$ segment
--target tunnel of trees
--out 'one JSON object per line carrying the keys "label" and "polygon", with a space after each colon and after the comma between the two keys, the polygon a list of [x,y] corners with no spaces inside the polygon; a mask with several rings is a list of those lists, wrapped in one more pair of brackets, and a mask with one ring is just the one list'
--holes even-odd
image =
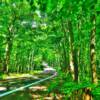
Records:
{"label": "tunnel of trees", "polygon": [[0,80],[2,80],[4,75],[8,75],[8,77],[10,73],[15,73],[19,74],[26,73],[31,73],[37,70],[42,70],[42,62],[44,61],[57,70],[58,75],[55,79],[55,81],[51,81],[49,88],[49,92],[57,93],[61,94],[64,98],[60,100],[99,100],[100,98],[100,29],[100,4],[99,0],[0,0]]}

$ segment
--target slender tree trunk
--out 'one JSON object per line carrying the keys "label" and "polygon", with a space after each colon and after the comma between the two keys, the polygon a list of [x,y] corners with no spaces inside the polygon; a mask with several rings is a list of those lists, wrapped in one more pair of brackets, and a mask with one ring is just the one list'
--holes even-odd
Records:
{"label": "slender tree trunk", "polygon": [[[63,23],[63,18],[62,20],[62,25],[61,25],[63,33],[63,44],[62,42],[63,51],[64,65],[64,71],[69,71],[69,54],[68,56],[69,50],[68,45],[69,43],[67,33],[68,29],[67,31],[65,27],[67,25]],[[66,47],[67,47],[67,48],[66,49]]]}
{"label": "slender tree trunk", "polygon": [[0,59],[0,72],[2,72],[2,70],[3,62],[1,58]]}
{"label": "slender tree trunk", "polygon": [[31,63],[31,54],[30,52],[28,56],[28,60],[27,71],[29,72],[30,71]]}
{"label": "slender tree trunk", "polygon": [[73,55],[74,59],[74,71],[75,77],[75,81],[78,82],[78,59],[77,61],[78,54],[78,50],[76,48],[74,51],[74,57]]}
{"label": "slender tree trunk", "polygon": [[82,26],[84,22],[82,16],[82,10],[81,13],[78,15],[77,20],[79,21],[77,25],[78,31],[78,41],[79,41],[78,45],[78,49],[77,54],[78,52],[77,56],[78,54],[77,59],[79,71],[79,81],[83,81],[84,77],[84,72],[85,74],[84,69],[84,65],[85,67],[84,62],[84,56],[83,58],[84,54],[83,56],[84,52],[83,53],[84,49],[84,35],[82,31]]}
{"label": "slender tree trunk", "polygon": [[33,64],[34,60],[34,50],[32,50],[32,54],[31,63],[31,71],[35,70],[34,69],[34,62]]}
{"label": "slender tree trunk", "polygon": [[90,35],[90,58],[91,62],[90,60],[90,65],[92,72],[92,81],[93,83],[97,83],[97,79],[96,66],[96,60],[95,47],[95,41],[96,27],[96,17],[94,13],[91,17],[91,21],[93,26],[92,25],[92,29]]}
{"label": "slender tree trunk", "polygon": [[69,34],[69,39],[70,51],[70,55],[69,53],[70,59],[70,70],[73,80],[75,79],[74,72],[74,68],[73,55],[73,48],[74,50],[73,46],[73,42],[74,42],[73,38],[72,25],[70,21],[68,21]]}
{"label": "slender tree trunk", "polygon": [[5,67],[3,69],[4,73],[8,73],[9,66],[10,60],[10,56],[12,48],[12,44],[11,37],[8,37],[7,40],[6,51],[5,56],[6,54],[5,58],[5,62],[3,67]]}
{"label": "slender tree trunk", "polygon": [[64,64],[62,65],[64,65],[63,69],[64,73],[67,69],[68,64],[67,61],[68,61],[66,55],[66,49],[64,41],[62,44],[63,50],[63,60]]}
{"label": "slender tree trunk", "polygon": [[70,51],[70,69],[72,76],[72,77],[74,81],[78,81],[78,68],[77,59],[76,54],[77,56],[77,51],[74,47],[74,37],[72,25],[71,21],[68,21],[69,37]]}
{"label": "slender tree trunk", "polygon": [[15,32],[14,31],[14,26],[13,26],[15,22],[15,18],[16,19],[14,15],[14,19],[13,19],[11,24],[9,25],[8,29],[8,33],[6,39],[7,45],[6,46],[5,55],[5,59],[3,69],[4,73],[8,73],[10,60],[10,56],[12,49],[13,41],[13,37]]}

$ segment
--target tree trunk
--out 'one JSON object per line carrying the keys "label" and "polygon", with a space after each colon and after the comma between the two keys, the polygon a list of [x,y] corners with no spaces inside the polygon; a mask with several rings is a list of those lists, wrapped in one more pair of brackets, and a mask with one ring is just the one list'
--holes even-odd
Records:
{"label": "tree trunk", "polygon": [[70,49],[70,69],[72,76],[73,80],[77,82],[78,82],[78,68],[77,59],[76,54],[77,56],[77,51],[74,47],[74,37],[72,25],[71,21],[68,21],[69,37],[69,41]]}
{"label": "tree trunk", "polygon": [[91,21],[93,26],[92,25],[92,29],[90,35],[90,58],[91,62],[90,60],[90,65],[92,72],[92,81],[93,83],[97,83],[97,77],[96,73],[97,75],[96,70],[96,60],[95,47],[95,41],[96,27],[96,17],[94,13],[91,17]]}
{"label": "tree trunk", "polygon": [[62,56],[63,60],[63,63],[64,61],[63,66],[63,71],[64,73],[67,69],[68,64],[67,61],[68,61],[66,55],[66,49],[64,41],[62,44],[63,52],[63,58]]}
{"label": "tree trunk", "polygon": [[10,56],[12,48],[12,42],[10,37],[8,37],[7,40],[6,51],[5,56],[5,60],[3,68],[4,73],[8,73],[8,71],[10,60]]}
{"label": "tree trunk", "polygon": [[83,100],[92,100],[91,91],[89,88],[84,88],[83,91],[84,92],[83,95]]}
{"label": "tree trunk", "polygon": [[15,22],[15,18],[16,19],[15,17],[12,21],[13,22],[9,25],[8,29],[8,33],[6,39],[7,45],[6,46],[5,55],[5,59],[3,69],[4,73],[8,73],[9,66],[10,60],[10,56],[12,49],[13,42],[14,32],[15,34],[14,30],[14,26],[13,26]]}

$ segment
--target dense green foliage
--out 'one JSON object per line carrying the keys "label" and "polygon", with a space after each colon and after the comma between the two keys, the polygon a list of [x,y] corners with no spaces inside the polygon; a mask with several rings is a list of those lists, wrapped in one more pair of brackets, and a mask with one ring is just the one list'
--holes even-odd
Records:
{"label": "dense green foliage", "polygon": [[[97,97],[98,96],[96,100],[100,100],[98,99],[100,96],[100,85],[96,84],[96,85],[92,84],[92,80],[93,71],[91,71],[91,58],[92,60],[91,51],[91,37],[93,38],[91,34],[94,32],[95,34],[94,38],[96,39],[95,44],[95,48],[96,58],[95,63],[97,71],[96,72],[98,80],[100,80],[100,8],[100,4],[99,0],[1,0],[0,3],[0,73],[11,73],[15,72],[18,73],[22,73],[31,72],[35,70],[41,70],[42,68],[42,63],[43,61],[48,62],[49,65],[55,68],[58,72],[58,76],[55,80],[55,82],[51,82],[52,85],[50,86],[49,91],[58,91],[63,94],[68,94],[67,97],[71,96],[73,92],[77,90],[81,90],[84,88],[90,87],[93,91],[90,92],[95,95],[97,91]],[[71,60],[74,64],[74,72],[75,80],[74,82],[73,76],[73,72],[71,69]],[[96,20],[96,25],[93,19],[93,15],[94,16]],[[57,90],[55,89],[61,85],[61,87]],[[99,87],[97,90],[95,87]],[[91,30],[96,27],[93,31]],[[71,57],[72,54],[72,59]]]}

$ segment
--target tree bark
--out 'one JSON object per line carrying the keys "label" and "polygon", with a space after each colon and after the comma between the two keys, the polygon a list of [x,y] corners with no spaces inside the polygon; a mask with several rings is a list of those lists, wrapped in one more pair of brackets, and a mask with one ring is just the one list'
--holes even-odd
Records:
{"label": "tree bark", "polygon": [[92,90],[88,88],[84,88],[83,90],[84,94],[83,92],[83,98],[81,99],[86,100],[92,100],[91,91]]}
{"label": "tree bark", "polygon": [[72,76],[73,80],[77,82],[78,82],[78,64],[76,54],[77,56],[77,49],[75,49],[74,44],[74,37],[72,25],[71,21],[69,19],[68,24],[69,34],[69,38],[70,52],[70,69]]}
{"label": "tree bark", "polygon": [[[63,20],[62,18],[62,24],[61,28],[62,26],[63,36],[63,44],[62,42],[63,51],[64,65],[64,71],[69,71],[69,54],[68,56],[69,50],[69,46],[68,48],[69,43],[67,33],[68,30],[65,29],[66,23],[64,26]],[[66,47],[67,47],[67,48],[66,49]]]}
{"label": "tree bark", "polygon": [[12,49],[12,41],[10,36],[7,37],[7,43],[6,48],[5,52],[6,50],[5,56],[5,60],[3,68],[4,73],[8,73],[8,71],[10,60],[10,56]]}
{"label": "tree bark", "polygon": [[94,13],[91,17],[91,21],[93,26],[92,27],[90,35],[90,58],[91,62],[90,60],[90,65],[92,72],[92,81],[93,83],[97,83],[97,79],[96,66],[96,59],[95,46],[95,41],[96,27],[96,17]]}

